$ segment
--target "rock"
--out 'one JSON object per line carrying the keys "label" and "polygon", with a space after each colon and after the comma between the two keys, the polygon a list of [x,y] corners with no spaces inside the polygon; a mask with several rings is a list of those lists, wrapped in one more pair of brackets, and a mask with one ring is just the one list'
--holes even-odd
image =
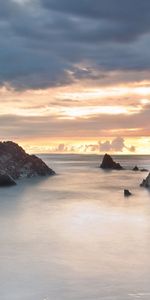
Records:
{"label": "rock", "polygon": [[107,154],[105,154],[103,158],[102,165],[101,163],[100,168],[105,169],[112,169],[117,170],[121,170],[124,168],[118,163],[117,163],[114,161],[113,160],[111,156]]}
{"label": "rock", "polygon": [[30,155],[30,160],[28,156],[27,158],[23,168],[23,175],[25,172],[27,176],[30,177],[37,175],[40,176],[53,175],[56,173],[51,169],[39,158],[35,155]]}
{"label": "rock", "polygon": [[6,174],[0,174],[0,187],[4,187],[8,186],[6,187],[16,185],[16,183],[12,178],[12,177]]}
{"label": "rock", "polygon": [[129,190],[125,189],[124,192],[124,196],[127,197],[131,196],[132,194]]}
{"label": "rock", "polygon": [[0,174],[4,174],[9,176],[14,180],[15,180],[22,177],[45,176],[50,175],[54,175],[55,173],[52,169],[47,166],[41,159],[34,155],[30,155],[25,152],[24,149],[14,142],[9,141],[7,142],[0,142]]}
{"label": "rock", "polygon": [[148,172],[148,169],[142,168],[144,169],[139,170],[142,172]]}
{"label": "rock", "polygon": [[133,169],[133,171],[139,171],[139,169],[136,165]]}
{"label": "rock", "polygon": [[139,169],[136,165],[133,169],[133,171],[139,171],[144,172],[148,172],[148,170],[144,168],[143,169]]}
{"label": "rock", "polygon": [[146,176],[146,180],[145,178],[142,183],[139,185],[142,187],[150,188],[150,172],[147,177]]}

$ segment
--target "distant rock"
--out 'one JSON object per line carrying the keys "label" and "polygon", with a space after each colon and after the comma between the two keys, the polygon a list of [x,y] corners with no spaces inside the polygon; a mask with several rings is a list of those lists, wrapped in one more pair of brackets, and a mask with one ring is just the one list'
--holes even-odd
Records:
{"label": "distant rock", "polygon": [[146,180],[145,178],[142,183],[139,185],[142,187],[150,188],[150,172],[147,177],[146,176]]}
{"label": "distant rock", "polygon": [[139,169],[136,165],[133,169],[133,171],[139,171]]}
{"label": "distant rock", "polygon": [[132,194],[129,190],[125,189],[124,192],[124,196],[127,197],[131,196]]}
{"label": "distant rock", "polygon": [[148,172],[148,170],[144,168],[140,169],[139,170],[138,166],[136,166],[131,170],[135,171]]}
{"label": "distant rock", "polygon": [[144,169],[139,170],[142,172],[148,172],[148,169],[142,168]]}
{"label": "distant rock", "polygon": [[0,174],[0,187],[4,187],[8,186],[6,187],[16,185],[16,183],[12,178],[12,177],[6,174]]}
{"label": "distant rock", "polygon": [[100,168],[105,169],[110,169],[119,170],[123,170],[123,167],[118,163],[117,163],[114,161],[113,160],[111,156],[107,154],[105,154],[103,158],[102,165],[101,163]]}
{"label": "distant rock", "polygon": [[[34,155],[30,155],[25,152],[24,149],[14,142],[9,141],[7,142],[0,142],[0,172],[1,176],[7,176],[13,180],[20,179],[18,178],[24,177],[45,176],[50,175],[54,175],[55,173],[52,169],[47,166],[41,159]],[[3,178],[5,177],[1,177],[1,179]]]}

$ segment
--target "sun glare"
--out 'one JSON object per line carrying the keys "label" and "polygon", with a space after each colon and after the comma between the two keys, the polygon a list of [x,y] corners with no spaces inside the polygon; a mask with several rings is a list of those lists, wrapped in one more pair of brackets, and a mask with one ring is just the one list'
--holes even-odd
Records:
{"label": "sun glare", "polygon": [[137,94],[145,96],[150,95],[150,87],[138,87],[134,89],[135,93],[137,93]]}
{"label": "sun glare", "polygon": [[90,106],[92,107],[78,107],[68,108],[64,109],[63,114],[66,117],[78,118],[83,117],[87,117],[87,118],[93,115],[96,115],[94,116],[101,114],[112,115],[129,114],[133,114],[138,112],[141,108],[137,107],[132,107],[114,106],[104,106],[94,107]]}

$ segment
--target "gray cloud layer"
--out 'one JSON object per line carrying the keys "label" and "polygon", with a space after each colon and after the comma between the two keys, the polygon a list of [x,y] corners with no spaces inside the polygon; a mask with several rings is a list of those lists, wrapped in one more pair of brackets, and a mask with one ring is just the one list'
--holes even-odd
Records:
{"label": "gray cloud layer", "polygon": [[[149,50],[150,42],[150,0],[80,0],[36,0],[21,4],[12,0],[6,0],[1,3],[0,16],[0,31],[1,35],[0,44],[0,85],[10,84],[16,88],[22,89],[31,88],[44,88],[50,86],[54,86],[63,85],[71,82],[75,79],[86,78],[91,79],[95,78],[101,80],[104,76],[109,77],[109,71],[114,70],[124,71],[137,70],[141,71],[150,69],[150,54]],[[81,63],[88,67],[83,69],[79,67]],[[143,80],[145,75],[142,71],[141,77]],[[67,72],[72,71],[72,76]],[[95,76],[93,70],[97,71]]]}

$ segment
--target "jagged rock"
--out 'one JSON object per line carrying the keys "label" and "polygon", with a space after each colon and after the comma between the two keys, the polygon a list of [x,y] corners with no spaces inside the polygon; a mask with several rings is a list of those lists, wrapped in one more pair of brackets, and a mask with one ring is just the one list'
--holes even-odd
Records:
{"label": "jagged rock", "polygon": [[132,194],[129,190],[125,189],[124,192],[124,196],[127,197],[131,196]]}
{"label": "jagged rock", "polygon": [[114,161],[113,160],[111,156],[107,154],[105,154],[103,158],[102,165],[101,163],[100,168],[105,169],[110,169],[121,170],[124,168],[118,163],[117,163]]}
{"label": "jagged rock", "polygon": [[133,171],[139,171],[139,169],[136,165],[133,169]]}
{"label": "jagged rock", "polygon": [[150,188],[150,172],[147,177],[146,176],[146,180],[145,178],[142,183],[139,185],[142,187]]}
{"label": "jagged rock", "polygon": [[22,148],[17,144],[13,142],[9,141],[7,142],[0,142],[0,172],[1,174],[5,174],[9,176],[13,179],[15,180],[21,177],[42,176],[50,175],[54,175],[55,173],[52,169],[47,166],[41,159],[34,155],[30,155],[25,152],[23,148]]}
{"label": "jagged rock", "polygon": [[16,183],[12,178],[12,177],[6,174],[0,174],[0,187],[3,187],[16,185]]}

